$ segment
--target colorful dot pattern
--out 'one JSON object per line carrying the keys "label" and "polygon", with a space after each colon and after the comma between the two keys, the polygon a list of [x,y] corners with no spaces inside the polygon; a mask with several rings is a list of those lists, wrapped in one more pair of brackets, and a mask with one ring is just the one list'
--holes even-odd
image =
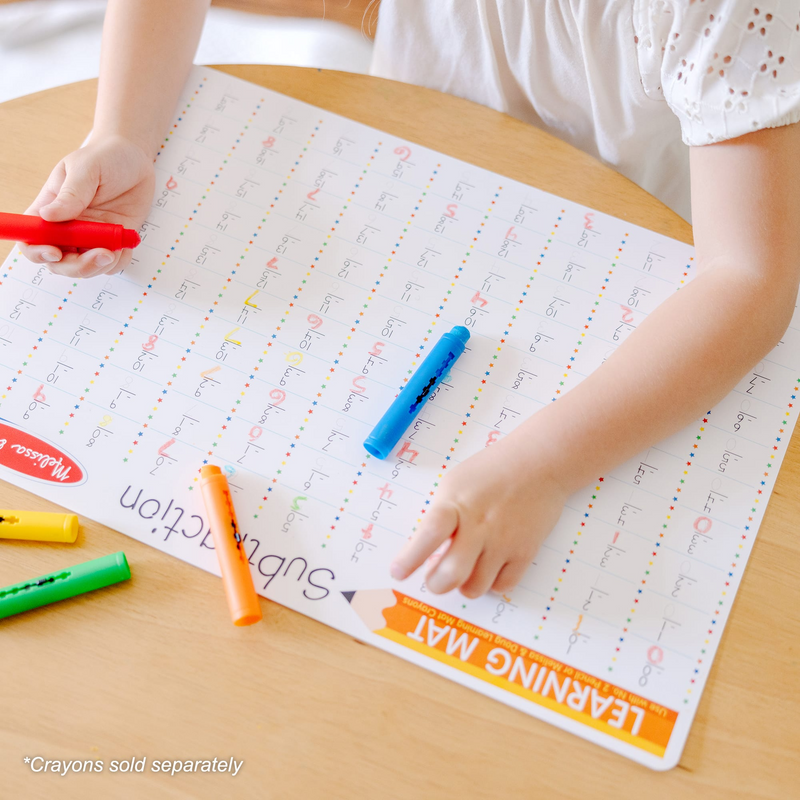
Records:
{"label": "colorful dot pattern", "polygon": [[[135,317],[148,297],[148,292],[158,280],[161,269],[157,269],[157,274],[151,277],[151,281],[143,291],[127,318],[113,343],[96,367],[95,371],[69,416],[62,424],[59,434],[63,435],[78,411],[101,377],[105,368],[113,357],[116,347],[127,332],[134,333],[146,337],[147,335],[135,329]],[[176,122],[168,133],[158,152],[160,154],[170,140],[183,118],[190,110],[196,98],[204,88],[207,78],[202,81],[189,97]],[[193,218],[189,217],[183,228],[188,228]],[[166,260],[161,262],[162,266],[166,266]],[[166,254],[165,259],[170,258],[170,254]],[[176,245],[181,240],[176,239]]]}
{"label": "colorful dot pattern", "polygon": [[[205,323],[209,322],[212,316],[216,311],[219,304],[237,272],[247,257],[249,251],[249,247],[244,247],[242,252],[230,272],[230,274],[220,288],[217,294],[217,299],[212,302],[212,307],[208,309],[208,314],[198,326],[198,330],[185,349],[185,355],[182,356],[180,362],[176,364],[175,370],[172,374],[173,379],[177,378],[183,366],[187,359],[186,356],[192,352],[191,348],[196,345],[206,327]],[[319,120],[313,131],[309,133],[302,151],[297,156],[294,162],[294,166],[290,168],[289,172],[285,177],[273,200],[270,204],[269,208],[264,211],[265,216],[261,220],[262,223],[266,222],[266,217],[270,215],[284,193],[284,189],[291,180],[297,166],[303,158],[305,153],[319,130],[322,120]],[[152,412],[148,417],[148,422],[142,424],[143,430],[148,427],[164,398],[163,396],[156,399],[156,405],[152,407]],[[264,102],[264,98],[260,98],[260,102],[252,113],[248,121],[249,123],[257,115],[261,107],[260,104]],[[252,237],[247,244],[252,245],[260,230],[262,229],[262,225],[258,225],[257,230],[253,232]],[[239,133],[238,144],[247,135],[248,126],[244,125],[244,130]],[[169,393],[169,389],[172,385],[172,381],[167,381],[167,389],[161,390],[161,394],[165,396]],[[227,160],[217,169],[217,174],[223,171]],[[144,433],[140,433],[132,444],[136,444],[142,437]],[[206,195],[203,195],[202,200],[206,200],[207,194],[211,191],[210,187],[206,189]],[[259,368],[257,365],[253,368],[252,372],[257,372]],[[231,151],[236,150],[236,145],[231,145]],[[224,423],[221,428],[223,432],[227,427]],[[239,395],[244,396],[245,392],[243,389]],[[254,378],[254,374],[250,374],[250,381]],[[249,388],[249,383],[246,383],[244,389]],[[199,202],[197,208],[199,209],[203,202]],[[228,152],[228,157],[232,157],[232,152]],[[236,413],[235,407],[230,413]],[[234,325],[233,321],[227,320],[232,325]],[[280,325],[275,329],[280,331]],[[134,451],[128,450],[129,455]],[[297,291],[302,291],[302,286]],[[280,321],[285,323],[285,318]],[[217,437],[221,438],[222,432]],[[216,442],[212,446],[217,447]],[[288,310],[284,315],[288,315]],[[213,185],[214,181],[209,182]],[[267,351],[263,353],[266,355]]]}
{"label": "colorful dot pattern", "polygon": [[[61,298],[60,303],[55,309],[52,315],[52,319],[48,321],[47,326],[41,330],[40,334],[30,346],[30,351],[21,365],[16,371],[16,376],[23,375],[23,368],[28,368],[36,356],[40,344],[44,342],[44,338],[49,334],[49,330],[61,312],[67,304],[73,292],[70,288],[66,293],[66,297]],[[19,378],[14,376],[5,388],[5,392],[0,397],[0,408],[2,408],[3,402],[14,388]],[[3,279],[7,279],[9,274],[13,269],[13,264],[17,263],[18,259],[13,258],[11,265],[7,266],[7,270],[2,276]],[[77,284],[73,282],[72,287],[75,288]],[[22,254],[19,250],[17,255],[21,256]],[[1,287],[4,281],[0,281]]]}

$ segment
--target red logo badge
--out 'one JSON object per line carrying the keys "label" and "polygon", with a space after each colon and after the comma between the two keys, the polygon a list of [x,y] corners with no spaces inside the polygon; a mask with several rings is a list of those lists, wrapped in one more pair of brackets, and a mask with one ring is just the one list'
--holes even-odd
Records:
{"label": "red logo badge", "polygon": [[57,445],[39,438],[16,427],[5,421],[0,420],[0,467],[4,467],[27,477],[46,483],[61,485],[75,485],[83,483],[86,478],[86,471],[76,460],[61,450]]}

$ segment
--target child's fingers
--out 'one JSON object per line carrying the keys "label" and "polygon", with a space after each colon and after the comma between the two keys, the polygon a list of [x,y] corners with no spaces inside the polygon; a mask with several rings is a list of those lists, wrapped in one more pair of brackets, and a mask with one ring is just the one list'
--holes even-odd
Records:
{"label": "child's fingers", "polygon": [[68,277],[81,278],[89,278],[106,272],[114,266],[119,257],[119,251],[115,253],[105,249],[99,248],[80,253],[66,253],[59,262],[49,265],[52,273]]}
{"label": "child's fingers", "polygon": [[433,554],[426,559],[425,564],[430,572],[433,568],[446,553],[452,543],[453,539],[452,536],[436,549]]}
{"label": "child's fingers", "polygon": [[58,191],[64,180],[65,174],[65,168],[63,162],[59,162],[53,170],[34,201],[24,213],[27,214],[38,214],[39,209],[43,206],[48,204],[56,198]]}
{"label": "child's fingers", "polygon": [[462,585],[472,573],[483,549],[483,539],[476,528],[469,528],[462,525],[456,534],[448,551],[426,576],[426,588],[434,594],[446,593]]}
{"label": "child's fingers", "polygon": [[484,550],[480,555],[471,574],[460,586],[461,593],[468,598],[476,598],[482,596],[492,587],[505,563],[505,558],[501,555],[488,552]]}
{"label": "child's fingers", "polygon": [[40,264],[45,263],[50,264],[60,261],[62,257],[62,252],[58,247],[46,245],[30,245],[20,242],[17,244],[24,257],[34,263]]}
{"label": "child's fingers", "polygon": [[130,265],[133,251],[130,249],[125,249],[120,252],[117,262],[107,269],[106,273],[110,275],[116,275]]}
{"label": "child's fingers", "polygon": [[90,278],[105,273],[117,263],[121,251],[112,251],[102,248],[96,248],[80,254],[77,258],[78,270],[77,275],[82,278]]}
{"label": "child's fingers", "polygon": [[458,512],[455,506],[447,502],[432,506],[419,530],[405,545],[398,555],[394,559],[390,569],[391,575],[398,580],[403,580],[420,567],[431,554],[451,536],[458,526]]}
{"label": "child's fingers", "polygon": [[[58,247],[49,245],[32,245],[18,241],[17,245],[25,258],[34,263],[53,263],[61,260],[62,252]],[[52,190],[50,184],[59,167],[56,167],[47,182],[40,191],[37,197],[24,213],[28,215],[38,215],[39,208],[51,202],[56,196],[56,192]]]}
{"label": "child's fingers", "polygon": [[501,593],[510,591],[519,583],[530,565],[530,561],[518,560],[506,563],[500,571],[491,587],[493,591]]}
{"label": "child's fingers", "polygon": [[98,183],[96,175],[84,169],[77,168],[72,170],[65,170],[65,176],[53,200],[39,208],[39,213],[42,218],[48,221],[64,221],[74,219],[80,215],[92,201],[97,191]]}

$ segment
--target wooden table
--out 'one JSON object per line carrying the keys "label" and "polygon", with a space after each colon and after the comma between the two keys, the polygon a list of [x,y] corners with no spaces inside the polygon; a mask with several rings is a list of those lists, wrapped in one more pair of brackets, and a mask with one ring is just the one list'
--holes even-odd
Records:
{"label": "wooden table", "polygon": [[[798,795],[800,708],[797,680],[800,669],[800,544],[794,527],[799,516],[800,439],[794,435],[712,671],[680,766],[668,773],[656,773],[265,600],[263,623],[248,630],[231,626],[217,578],[87,519],[72,554],[79,562],[124,548],[135,570],[134,582],[106,591],[104,598],[81,598],[5,621],[0,628],[0,788],[2,797],[301,798],[607,798],[786,798]],[[536,129],[483,107],[427,90],[364,76],[288,67],[235,66],[223,70],[685,241],[691,241],[690,226],[638,187],[586,155]],[[87,81],[0,104],[0,209],[23,211],[60,157],[78,146],[91,125],[96,83]],[[240,775],[109,775],[109,760],[140,756],[191,759],[234,756],[245,761]],[[64,552],[60,546],[5,542],[0,545],[0,586],[64,566]],[[31,774],[23,756],[105,760],[104,774]],[[0,481],[0,506],[46,510],[53,505]]]}

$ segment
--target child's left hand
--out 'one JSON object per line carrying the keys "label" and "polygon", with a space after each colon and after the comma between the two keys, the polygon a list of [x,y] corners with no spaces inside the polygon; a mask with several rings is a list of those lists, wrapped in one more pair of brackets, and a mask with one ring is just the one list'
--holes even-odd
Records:
{"label": "child's left hand", "polygon": [[517,432],[460,463],[442,480],[433,503],[425,515],[419,528],[392,563],[391,573],[397,579],[404,579],[417,569],[442,545],[453,537],[449,547],[441,558],[433,559],[426,577],[426,586],[431,593],[439,594],[458,588],[465,597],[475,598],[490,590],[506,593],[520,581],[541,544],[557,522],[568,494],[548,470],[548,465],[531,454],[531,441],[523,439],[523,431]]}

